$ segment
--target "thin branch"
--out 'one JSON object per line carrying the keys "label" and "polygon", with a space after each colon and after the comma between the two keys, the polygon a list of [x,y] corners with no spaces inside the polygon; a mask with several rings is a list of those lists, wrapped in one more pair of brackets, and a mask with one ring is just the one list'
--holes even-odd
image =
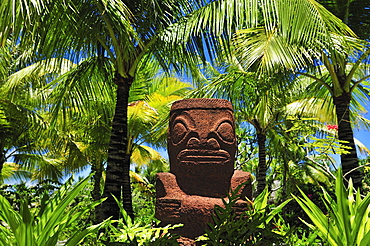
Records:
{"label": "thin branch", "polygon": [[323,54],[323,62],[325,66],[329,72],[332,79],[333,86],[333,90],[332,95],[336,97],[337,96],[338,96],[335,89],[338,88],[342,90],[341,86],[338,79],[336,72],[335,72],[333,67],[332,64],[330,64],[328,56],[324,53]]}
{"label": "thin branch", "polygon": [[111,52],[109,48],[105,43],[100,37],[97,37],[97,39],[99,42],[103,47],[108,54],[111,59],[114,59],[115,57],[113,53],[114,52]]}
{"label": "thin branch", "polygon": [[[343,177],[344,177],[356,170],[367,166],[370,166],[370,163],[368,163],[363,165],[362,165],[355,168],[354,168],[343,175]],[[348,181],[347,178],[346,180]]]}
{"label": "thin branch", "polygon": [[133,63],[128,72],[128,73],[130,76],[134,76],[137,70],[137,67],[141,60],[147,53],[147,49],[148,49],[156,42],[158,38],[157,37],[153,37],[146,45],[143,45],[143,48],[142,48],[140,53],[136,56]]}
{"label": "thin branch", "polygon": [[314,160],[308,156],[306,156],[306,158],[314,163],[320,167],[333,178],[334,178],[334,180],[336,179],[335,175],[329,171],[327,165],[326,167],[319,163]]}
{"label": "thin branch", "polygon": [[[123,59],[124,61],[122,52],[120,48],[120,44],[116,37],[115,32],[114,34],[113,26],[111,22],[107,17],[107,15],[103,14],[102,15],[102,17],[104,20],[105,21],[107,30],[108,30],[109,36],[112,40],[112,43],[114,48],[117,55],[116,60],[117,58],[116,68],[119,74],[124,77],[127,77],[127,75],[123,66],[124,66]],[[97,6],[100,13],[103,13],[105,12],[103,8],[98,4]]]}

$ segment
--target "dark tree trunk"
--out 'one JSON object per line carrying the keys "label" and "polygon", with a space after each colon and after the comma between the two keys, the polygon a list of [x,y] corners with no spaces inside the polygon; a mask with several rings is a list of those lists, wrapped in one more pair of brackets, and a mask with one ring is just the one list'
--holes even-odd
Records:
{"label": "dark tree trunk", "polygon": [[342,166],[343,174],[350,172],[345,178],[347,180],[351,178],[356,189],[362,186],[362,173],[360,169],[353,170],[359,166],[356,148],[355,146],[353,133],[350,120],[349,113],[349,108],[351,97],[349,93],[344,93],[343,95],[334,98],[334,102],[335,106],[338,125],[338,134],[339,140],[344,141],[343,145],[347,146],[351,149],[348,149],[349,153],[341,155],[341,162]]}
{"label": "dark tree trunk", "polygon": [[288,199],[287,197],[288,191],[287,193],[288,187],[288,183],[289,167],[289,160],[288,162],[287,158],[283,157],[283,172],[282,195],[282,201]]}
{"label": "dark tree trunk", "polygon": [[260,134],[257,134],[257,138],[259,151],[259,156],[258,160],[259,160],[258,164],[257,173],[257,191],[256,196],[257,196],[262,193],[266,186],[266,173],[267,169],[266,160],[266,135],[262,133],[258,133]]}
{"label": "dark tree trunk", "polygon": [[3,180],[2,173],[2,171],[5,161],[4,159],[1,155],[0,157],[0,184]]}
{"label": "dark tree trunk", "polygon": [[[102,196],[101,191],[101,182],[103,170],[103,166],[102,163],[96,163],[94,159],[92,164],[91,171],[93,174],[94,172],[93,179],[93,183],[94,181],[93,188],[91,194],[93,201],[97,201],[101,199]],[[96,207],[94,212],[91,216],[91,218],[94,223],[95,224],[99,222],[98,219],[99,207]]]}
{"label": "dark tree trunk", "polygon": [[91,171],[94,173],[93,178],[94,186],[93,184],[93,189],[91,193],[92,197],[94,201],[99,201],[97,200],[101,199],[101,180],[103,171],[103,167],[102,164],[98,164],[94,163],[92,166]]}
{"label": "dark tree trunk", "polygon": [[133,78],[124,78],[120,75],[117,72],[114,81],[118,85],[117,92],[117,98],[114,118],[112,123],[111,138],[108,151],[108,160],[106,174],[106,178],[103,197],[108,197],[99,208],[98,220],[101,221],[110,217],[113,219],[120,219],[120,210],[113,196],[115,196],[118,200],[123,202],[123,206],[129,216],[133,218],[134,215],[132,205],[131,189],[129,172],[130,170],[130,154],[127,153],[127,110],[129,91]]}
{"label": "dark tree trunk", "polygon": [[1,149],[0,154],[0,184],[2,180],[3,181],[2,171],[4,166],[4,164],[6,160],[5,159],[5,155],[4,146],[0,141],[0,151]]}

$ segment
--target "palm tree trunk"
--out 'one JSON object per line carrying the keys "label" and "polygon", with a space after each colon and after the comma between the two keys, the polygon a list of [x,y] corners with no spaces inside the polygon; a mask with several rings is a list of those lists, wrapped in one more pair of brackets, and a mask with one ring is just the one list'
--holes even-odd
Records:
{"label": "palm tree trunk", "polygon": [[97,200],[101,199],[101,191],[100,187],[103,170],[103,166],[99,163],[99,164],[94,163],[93,162],[91,170],[93,174],[94,172],[93,180],[94,184],[93,185],[93,189],[91,193],[93,201],[99,201]]}
{"label": "palm tree trunk", "polygon": [[[91,195],[94,202],[100,200],[102,195],[101,192],[101,181],[103,172],[103,168],[104,168],[102,163],[97,163],[95,159],[95,157],[93,161],[92,160],[91,172],[94,174],[92,178],[93,180],[93,190],[91,191]],[[91,218],[94,224],[96,224],[100,222],[97,220],[99,211],[99,207],[95,207],[94,213],[91,216]]]}
{"label": "palm tree trunk", "polygon": [[2,172],[4,165],[5,161],[4,157],[2,153],[0,153],[0,185],[3,181]]}
{"label": "palm tree trunk", "polygon": [[2,171],[4,166],[5,160],[6,162],[5,157],[5,153],[4,149],[5,147],[5,143],[4,145],[1,139],[0,140],[0,183],[4,182],[3,181]]}
{"label": "palm tree trunk", "polygon": [[258,133],[260,134],[257,134],[257,137],[259,152],[257,175],[257,191],[256,196],[257,196],[262,193],[262,192],[265,188],[266,184],[266,173],[267,169],[266,160],[266,135],[262,133]]}
{"label": "palm tree trunk", "polygon": [[359,166],[356,148],[355,146],[353,133],[349,116],[349,108],[351,97],[349,93],[345,93],[340,96],[334,98],[334,102],[335,106],[338,125],[338,134],[339,140],[346,142],[340,143],[349,147],[348,154],[341,154],[341,161],[343,173],[344,174],[351,172],[345,177],[348,181],[350,177],[351,178],[356,189],[362,186],[362,175],[359,169],[353,170]]}
{"label": "palm tree trunk", "polygon": [[127,153],[127,109],[130,86],[133,80],[132,76],[128,78],[123,78],[120,74],[116,73],[114,81],[118,86],[117,91],[117,98],[114,118],[112,123],[111,138],[108,151],[108,160],[106,174],[106,179],[103,197],[108,197],[99,208],[98,220],[101,221],[110,217],[113,219],[119,219],[120,215],[120,210],[114,198],[115,196],[120,202],[123,201],[123,206],[129,216],[133,218],[134,212],[133,214],[131,191],[129,171],[130,169],[130,154]]}

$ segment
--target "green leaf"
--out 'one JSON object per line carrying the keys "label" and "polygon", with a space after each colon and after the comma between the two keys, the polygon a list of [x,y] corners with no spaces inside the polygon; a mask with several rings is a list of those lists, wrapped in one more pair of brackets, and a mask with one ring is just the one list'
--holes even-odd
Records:
{"label": "green leaf", "polygon": [[[301,193],[304,198],[299,198],[297,197],[292,194],[293,197],[301,207],[306,213],[312,221],[313,223],[321,233],[323,235],[327,235],[327,238],[330,243],[334,243],[336,241],[332,238],[336,238],[336,233],[330,230],[331,224],[330,226],[329,220],[321,210],[300,190]],[[325,239],[326,241],[326,236]]]}
{"label": "green leaf", "polygon": [[12,206],[10,204],[4,197],[0,195],[0,218],[8,224],[12,232],[14,233],[20,225],[22,219],[20,215],[20,214],[13,210]]}
{"label": "green leaf", "polygon": [[33,229],[33,220],[34,222],[33,216],[32,216],[26,200],[22,200],[21,202],[20,213],[22,220],[20,227],[17,230],[15,234],[16,240],[19,245],[32,246],[36,245],[35,242],[35,237]]}
{"label": "green leaf", "polygon": [[367,194],[363,200],[358,190],[356,196],[354,196],[352,180],[349,181],[348,189],[345,188],[342,176],[342,172],[340,169],[337,174],[335,189],[336,201],[330,197],[328,193],[323,188],[324,202],[329,212],[329,217],[326,217],[324,213],[300,190],[303,198],[293,197],[311,219],[314,225],[308,225],[312,228],[315,226],[320,232],[319,236],[324,240],[328,240],[330,245],[368,245],[370,242],[370,237],[369,233],[370,227],[370,221],[369,217],[370,207],[370,194]]}
{"label": "green leaf", "polygon": [[79,242],[88,235],[95,233],[97,233],[102,227],[106,226],[109,221],[107,220],[106,220],[101,223],[96,225],[91,226],[87,228],[82,231],[74,233],[72,237],[66,242],[65,246],[73,246],[78,245]]}
{"label": "green leaf", "polygon": [[268,223],[274,218],[274,216],[281,212],[283,207],[292,200],[292,199],[292,198],[285,201],[278,206],[274,208],[273,209],[268,215],[265,219],[265,222]]}
{"label": "green leaf", "polygon": [[[39,218],[39,222],[37,225],[37,231],[40,233],[37,239],[38,245],[46,245],[50,237],[54,234],[63,229],[63,224],[59,224],[66,218],[70,215],[65,213],[66,208],[73,200],[86,185],[89,179],[89,176],[75,185],[72,190],[67,193],[67,186],[62,186],[61,188],[50,201],[46,204],[45,209],[41,216]],[[55,228],[59,229],[55,232]],[[63,197],[60,196],[65,194],[65,196]],[[73,176],[71,179],[73,180]]]}
{"label": "green leaf", "polygon": [[339,225],[338,223],[339,228],[343,230],[344,241],[349,242],[353,241],[351,238],[351,227],[349,209],[348,193],[345,188],[343,184],[343,177],[342,179],[341,177],[336,179],[336,192],[338,211],[338,219]]}

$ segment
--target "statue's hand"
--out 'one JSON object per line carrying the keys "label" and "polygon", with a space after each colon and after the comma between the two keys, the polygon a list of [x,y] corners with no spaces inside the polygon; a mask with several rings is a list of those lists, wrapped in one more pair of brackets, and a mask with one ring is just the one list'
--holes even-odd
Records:
{"label": "statue's hand", "polygon": [[165,220],[178,218],[180,217],[181,199],[163,197],[162,198],[158,198],[156,202],[156,216],[160,221],[162,217],[167,219]]}

